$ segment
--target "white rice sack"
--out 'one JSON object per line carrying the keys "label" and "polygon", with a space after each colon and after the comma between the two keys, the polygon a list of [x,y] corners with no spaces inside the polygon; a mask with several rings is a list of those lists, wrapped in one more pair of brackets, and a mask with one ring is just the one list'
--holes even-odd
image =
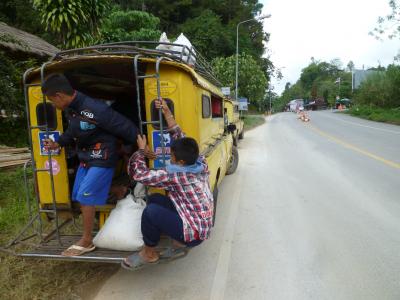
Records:
{"label": "white rice sack", "polygon": [[[182,33],[181,33],[175,41],[174,44],[177,44],[186,46],[193,52],[189,53],[189,52],[185,47],[184,50],[182,46],[176,46],[176,45],[172,47],[172,50],[181,53],[183,50],[183,54],[182,59],[192,65],[194,65],[196,61],[195,59],[195,55],[196,55],[192,45],[188,38]],[[190,59],[189,57],[190,54]]]}
{"label": "white rice sack", "polygon": [[140,249],[144,245],[141,229],[141,217],[146,204],[143,199],[137,198],[135,199],[132,195],[128,195],[125,199],[119,200],[115,208],[111,212],[104,225],[94,238],[93,242],[96,247],[104,248],[123,251],[135,251]]}
{"label": "white rice sack", "polygon": [[[166,33],[164,32],[163,32],[160,37],[159,42],[162,43],[170,43],[170,40],[168,38]],[[171,49],[171,45],[160,44],[155,48],[158,50],[169,50]]]}

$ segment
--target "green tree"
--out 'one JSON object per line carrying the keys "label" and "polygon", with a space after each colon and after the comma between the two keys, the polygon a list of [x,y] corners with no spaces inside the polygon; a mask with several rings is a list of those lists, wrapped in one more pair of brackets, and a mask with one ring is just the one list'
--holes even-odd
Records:
{"label": "green tree", "polygon": [[115,7],[112,12],[104,21],[100,31],[100,42],[106,43],[107,42],[132,41],[143,40],[157,41],[159,38],[161,33],[159,29],[160,19],[146,12],[130,10],[125,11],[121,10],[117,7]]}
{"label": "green tree", "polygon": [[351,60],[350,60],[347,65],[347,70],[351,72],[353,71],[355,66],[353,61]]}
{"label": "green tree", "polygon": [[40,19],[35,10],[31,9],[32,5],[31,0],[0,0],[0,21],[7,23],[8,25],[16,27],[28,32],[42,36],[44,32],[44,26],[40,23]]}
{"label": "green tree", "polygon": [[383,17],[382,16],[378,18],[377,26],[373,30],[370,34],[374,36],[378,39],[381,39],[382,36],[385,35],[390,39],[396,38],[400,36],[400,0],[390,0],[389,5],[392,11],[387,15]]}
{"label": "green tree", "polygon": [[226,31],[226,29],[221,22],[221,18],[212,11],[208,9],[201,13],[198,17],[187,20],[180,28],[183,33],[187,36],[198,51],[207,58],[212,59],[221,56],[228,56],[232,54],[232,49],[234,46],[234,42]]}
{"label": "green tree", "polygon": [[[262,101],[263,101],[267,86],[267,80],[262,70],[252,56],[242,53],[239,58],[239,75],[238,82],[239,96],[248,98],[250,103],[257,105]],[[235,76],[236,56],[231,56],[226,58],[220,57],[213,60],[212,64],[217,77],[223,84],[225,86],[229,86],[233,92],[235,88]]]}
{"label": "green tree", "polygon": [[91,43],[98,34],[99,32],[99,26],[103,17],[109,8],[109,0],[56,0],[52,1],[46,0],[33,0],[34,7],[38,10],[41,17],[41,22],[46,25],[46,29],[56,36],[57,36],[59,45],[64,48],[71,48],[84,46]]}

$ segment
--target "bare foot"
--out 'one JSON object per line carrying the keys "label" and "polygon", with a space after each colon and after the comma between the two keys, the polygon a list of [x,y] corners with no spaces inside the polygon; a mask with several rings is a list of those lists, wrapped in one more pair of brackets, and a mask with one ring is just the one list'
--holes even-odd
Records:
{"label": "bare foot", "polygon": [[81,238],[78,242],[74,243],[76,245],[87,248],[88,247],[93,246],[93,244],[92,239],[87,239]]}
{"label": "bare foot", "polygon": [[159,259],[159,255],[158,253],[154,248],[145,246],[139,253],[140,256],[147,262],[154,262],[158,260]]}
{"label": "bare foot", "polygon": [[80,240],[70,247],[62,252],[61,255],[66,256],[78,256],[83,254],[94,250],[94,246],[92,242],[92,240],[86,240],[82,238]]}

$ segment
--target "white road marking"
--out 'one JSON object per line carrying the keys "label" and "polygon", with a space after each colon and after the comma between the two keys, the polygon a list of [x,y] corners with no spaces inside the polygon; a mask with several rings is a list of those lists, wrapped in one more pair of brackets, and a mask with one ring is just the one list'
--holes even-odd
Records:
{"label": "white road marking", "polygon": [[396,134],[400,134],[400,131],[396,131],[387,129],[380,128],[366,125],[359,124],[355,122],[347,121],[339,118],[335,118],[327,114],[326,117],[343,122],[355,125],[362,127],[369,128],[373,129],[387,132]]}

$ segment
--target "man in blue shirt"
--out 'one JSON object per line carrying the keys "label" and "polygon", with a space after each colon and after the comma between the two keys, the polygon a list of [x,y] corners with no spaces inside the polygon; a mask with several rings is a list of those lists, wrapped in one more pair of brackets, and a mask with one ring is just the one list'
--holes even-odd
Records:
{"label": "man in blue shirt", "polygon": [[115,166],[118,160],[117,145],[117,140],[122,139],[127,143],[132,144],[136,143],[138,128],[128,119],[108,106],[104,101],[91,98],[78,91],[74,90],[66,77],[61,74],[52,74],[42,83],[42,92],[57,108],[66,112],[68,120],[68,127],[56,142],[49,139],[45,141],[45,146],[50,149],[56,149],[71,144],[75,144],[80,163],[75,180],[72,195],[72,200],[80,202],[83,219],[83,235],[80,240],[61,254],[65,256],[77,256],[94,250],[95,248],[92,242],[92,233],[95,214],[95,205],[104,205],[108,197]]}

